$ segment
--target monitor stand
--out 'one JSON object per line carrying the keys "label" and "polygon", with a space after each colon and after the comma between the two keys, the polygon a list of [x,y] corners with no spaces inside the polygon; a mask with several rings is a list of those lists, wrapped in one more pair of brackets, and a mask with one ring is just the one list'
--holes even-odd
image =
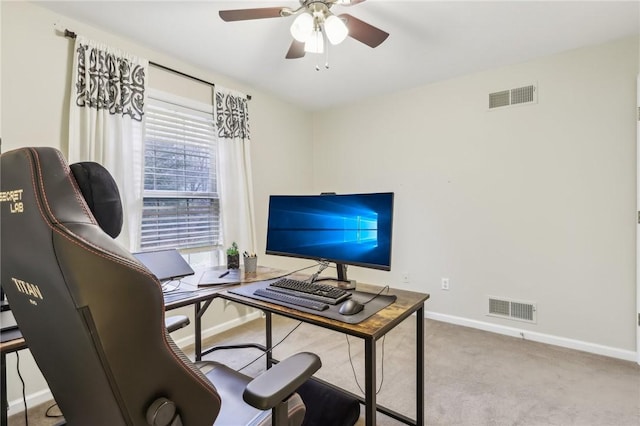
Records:
{"label": "monitor stand", "polygon": [[337,287],[344,289],[356,289],[356,280],[349,280],[347,277],[347,265],[339,263],[336,263],[337,275]]}

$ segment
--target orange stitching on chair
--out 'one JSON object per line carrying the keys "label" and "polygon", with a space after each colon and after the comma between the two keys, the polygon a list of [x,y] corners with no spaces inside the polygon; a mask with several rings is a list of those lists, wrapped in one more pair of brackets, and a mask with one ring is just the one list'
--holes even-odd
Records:
{"label": "orange stitching on chair", "polygon": [[[71,178],[71,172],[65,160],[57,150],[56,154],[60,164],[65,171],[66,177],[69,181],[77,199],[87,218],[92,224],[97,225],[94,217],[89,211],[83,196],[81,194],[74,179]],[[43,197],[43,201],[50,216],[56,220],[56,223],[60,223],[59,219],[54,214],[48,202],[48,197],[46,196],[44,184],[42,177],[42,170],[40,158],[38,153],[34,148],[29,148],[33,155],[38,169],[40,171],[39,184]],[[33,172],[32,174],[32,181],[33,179]]]}
{"label": "orange stitching on chair", "polygon": [[215,398],[217,399],[219,404],[221,404],[221,400],[220,396],[215,389],[213,383],[208,381],[204,382],[202,378],[197,375],[192,369],[187,366],[184,362],[174,351],[171,347],[167,339],[167,334],[166,336],[165,331],[163,328],[163,341],[169,350],[170,355],[178,362],[179,366],[198,382],[199,384]]}
{"label": "orange stitching on chair", "polygon": [[70,182],[75,193],[77,199],[81,205],[85,213],[89,219],[93,224],[98,224],[94,217],[89,208],[84,197],[81,193],[78,186],[77,181],[71,176],[72,174],[67,162],[62,155],[60,151],[56,152],[61,165],[65,169],[66,177]]}
{"label": "orange stitching on chair", "polygon": [[34,172],[33,164],[26,152],[25,151],[25,156],[29,165],[31,177],[31,180],[34,196],[38,210],[39,210],[42,217],[47,225],[51,227],[48,219],[43,211],[41,206],[39,197],[37,197],[37,187]]}
{"label": "orange stitching on chair", "polygon": [[[78,240],[72,239],[69,235],[54,227],[50,226],[52,230],[82,249],[109,260],[115,261],[128,268],[133,269],[153,279],[154,283],[160,292],[162,291],[160,284],[154,275],[149,273],[146,271],[119,260],[119,258],[111,259],[101,253],[96,251],[92,246],[87,247],[79,243],[84,240],[74,234],[66,228],[64,228],[78,238]],[[166,339],[164,324],[165,311],[162,311],[163,321],[161,322],[162,326],[161,330],[163,338],[163,342],[170,355],[177,361],[179,366],[191,376],[207,391],[215,398],[219,399],[219,395],[212,389],[216,389],[211,382],[206,382],[187,366],[184,363],[175,353]]]}
{"label": "orange stitching on chair", "polygon": [[[32,180],[34,184],[34,195],[39,205],[40,197],[37,197],[37,193],[38,185],[43,195],[45,192],[44,183],[42,180],[42,173],[40,173],[39,181],[36,183],[34,176],[34,171],[33,166],[31,161],[29,161],[31,168]],[[36,162],[37,169],[41,172],[40,160],[38,154],[36,150],[32,148],[28,148],[31,152],[34,157],[34,161]],[[47,197],[43,196],[42,198],[45,205],[46,209],[51,217],[57,219],[48,204]],[[46,216],[47,215],[43,213],[41,208],[41,213],[46,220],[46,224],[50,222]],[[30,159],[27,157],[28,161]]]}
{"label": "orange stitching on chair", "polygon": [[[71,234],[78,240],[82,241],[86,245],[94,248],[91,252],[106,259],[110,259],[136,270],[149,276],[155,278],[154,276],[130,261],[126,259],[121,258],[118,254],[103,248],[98,248],[112,255],[115,259],[112,259],[106,256],[101,252],[95,251],[96,247],[91,242],[87,241],[70,230],[55,216],[48,204],[48,199],[44,196],[42,201],[43,201],[50,216],[55,219],[55,223]],[[31,148],[38,170],[42,171],[40,160],[37,152]],[[52,230],[56,230],[42,210],[39,205],[41,213],[46,222]],[[32,168],[32,180],[34,183],[34,190],[37,188],[34,177],[33,166],[30,161],[29,163]],[[41,177],[40,180],[40,186],[44,195],[44,184]],[[63,236],[75,244],[77,244],[75,240],[68,238],[63,233],[59,233]],[[96,222],[92,222],[93,225],[97,226]],[[37,201],[41,200],[36,196]],[[41,172],[39,176],[43,176]],[[86,249],[86,247],[81,246],[81,247]]]}

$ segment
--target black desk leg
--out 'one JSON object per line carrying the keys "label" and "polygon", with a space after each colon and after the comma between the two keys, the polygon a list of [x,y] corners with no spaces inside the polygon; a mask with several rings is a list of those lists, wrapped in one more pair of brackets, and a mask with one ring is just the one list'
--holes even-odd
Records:
{"label": "black desk leg", "polygon": [[376,399],[376,349],[375,340],[372,338],[365,338],[365,389],[365,418],[367,426],[376,426],[376,421],[377,408]]}
{"label": "black desk leg", "polygon": [[423,303],[416,313],[417,322],[416,333],[416,357],[417,361],[416,370],[416,410],[416,426],[424,426],[424,413],[425,409],[424,404],[424,381],[425,377],[424,360],[425,351],[424,350],[424,305]]}
{"label": "black desk leg", "polygon": [[266,368],[268,369],[272,367],[273,354],[272,349],[273,349],[272,334],[272,316],[271,312],[264,312],[266,321],[265,327],[266,339],[266,351],[267,349],[266,358]]}
{"label": "black desk leg", "polygon": [[195,322],[194,327],[195,337],[194,335],[195,345],[195,361],[201,361],[202,355],[202,347],[201,324],[201,316],[202,314],[200,310],[201,306],[200,301],[194,304],[195,313],[194,316]]}
{"label": "black desk leg", "polygon": [[0,416],[1,417],[0,422],[1,426],[5,426],[9,423],[7,422],[8,408],[7,389],[6,370],[6,354],[2,352],[1,357],[1,370],[2,375],[1,380],[1,397],[2,399],[1,403],[2,407],[1,410],[2,412]]}

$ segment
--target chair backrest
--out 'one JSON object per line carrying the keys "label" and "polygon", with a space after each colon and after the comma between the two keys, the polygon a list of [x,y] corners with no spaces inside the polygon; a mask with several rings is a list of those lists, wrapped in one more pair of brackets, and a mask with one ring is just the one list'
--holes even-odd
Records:
{"label": "chair backrest", "polygon": [[102,230],[91,213],[61,153],[53,148],[24,148],[2,154],[0,168],[0,278],[18,325],[68,424],[73,425],[145,425],[148,406],[163,396],[176,403],[184,425],[211,425],[219,412],[221,401],[216,389],[175,347],[165,331],[163,298],[159,282],[122,247]]}

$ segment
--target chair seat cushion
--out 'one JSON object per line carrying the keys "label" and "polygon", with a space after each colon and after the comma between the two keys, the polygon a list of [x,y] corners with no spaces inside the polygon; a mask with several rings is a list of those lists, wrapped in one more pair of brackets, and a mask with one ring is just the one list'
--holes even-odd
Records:
{"label": "chair seat cushion", "polygon": [[[253,407],[245,402],[242,396],[245,388],[252,378],[217,362],[208,362],[200,364],[201,370],[217,389],[222,401],[221,410],[215,422],[216,425],[240,425],[265,426],[271,424],[271,410],[263,411]],[[302,424],[305,413],[305,406],[298,394],[294,394],[288,400],[289,426],[298,426]]]}

